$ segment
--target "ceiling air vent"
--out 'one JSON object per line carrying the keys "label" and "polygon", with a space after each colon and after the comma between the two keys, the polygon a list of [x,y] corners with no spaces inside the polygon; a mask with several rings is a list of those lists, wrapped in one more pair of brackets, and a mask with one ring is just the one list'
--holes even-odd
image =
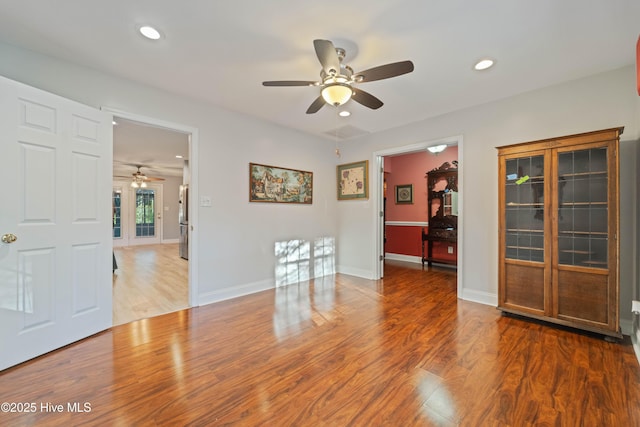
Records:
{"label": "ceiling air vent", "polygon": [[346,125],[339,128],[331,130],[325,132],[325,134],[329,136],[333,139],[340,139],[342,140],[349,139],[365,135],[369,133],[369,132],[351,125]]}

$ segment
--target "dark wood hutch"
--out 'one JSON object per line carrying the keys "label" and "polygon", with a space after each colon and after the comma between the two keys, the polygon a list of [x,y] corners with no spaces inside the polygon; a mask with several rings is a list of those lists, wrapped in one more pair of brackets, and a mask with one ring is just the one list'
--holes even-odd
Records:
{"label": "dark wood hutch", "polygon": [[422,229],[422,265],[426,262],[429,266],[435,263],[456,265],[458,261],[434,257],[433,250],[434,242],[445,242],[457,244],[458,202],[458,175],[457,160],[451,163],[447,162],[426,173],[428,200],[428,227]]}

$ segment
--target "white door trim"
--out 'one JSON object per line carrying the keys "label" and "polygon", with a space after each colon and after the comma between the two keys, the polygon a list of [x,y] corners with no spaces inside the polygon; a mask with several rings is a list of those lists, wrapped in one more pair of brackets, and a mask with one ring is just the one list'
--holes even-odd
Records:
{"label": "white door trim", "polygon": [[199,240],[198,235],[198,207],[196,202],[199,198],[198,168],[199,162],[199,144],[198,129],[190,126],[175,123],[134,113],[128,112],[105,106],[101,110],[111,113],[115,117],[120,117],[125,119],[144,123],[189,135],[189,153],[190,189],[189,208],[190,221],[189,248],[189,270],[188,274],[189,286],[189,306],[194,307],[199,306],[198,275],[197,276],[199,262],[198,243]]}

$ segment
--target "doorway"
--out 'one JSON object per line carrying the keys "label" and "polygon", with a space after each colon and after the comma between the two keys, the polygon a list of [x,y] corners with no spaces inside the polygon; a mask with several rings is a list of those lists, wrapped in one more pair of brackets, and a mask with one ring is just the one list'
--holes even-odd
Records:
{"label": "doorway", "polygon": [[[114,248],[116,259],[121,258],[114,272],[114,322],[127,323],[137,319],[135,314],[125,322],[122,316],[115,316],[116,311],[120,309],[120,313],[136,313],[143,318],[198,305],[196,267],[198,259],[197,234],[193,231],[197,223],[197,213],[192,209],[190,228],[190,258],[186,260],[179,257],[178,245],[180,228],[178,218],[179,187],[187,182],[195,195],[197,190],[197,150],[198,138],[197,129],[182,125],[120,111],[105,109],[114,115],[114,180],[113,190],[114,224]],[[170,285],[181,284],[185,302],[171,301],[171,296],[156,304],[157,299],[147,298],[159,294],[171,294],[167,289],[167,280],[173,281]],[[118,280],[132,287],[130,295],[116,295],[115,286]],[[130,139],[123,144],[127,148],[120,153],[118,139],[126,127]],[[140,179],[136,174],[136,170],[149,179]],[[121,303],[132,305],[125,307],[117,307]],[[159,305],[149,309],[148,305]]]}
{"label": "doorway", "polygon": [[[458,161],[462,167],[463,149],[463,139],[462,135],[452,137],[422,142],[405,146],[378,151],[373,153],[373,163],[376,167],[373,176],[373,185],[372,200],[376,207],[373,233],[376,237],[376,251],[375,255],[376,277],[381,279],[384,275],[385,245],[385,216],[386,210],[384,193],[385,178],[384,173],[385,157],[402,155],[425,151],[429,147],[437,145],[456,145],[458,149]],[[463,168],[459,167],[458,185],[459,193],[458,208],[459,214],[458,222],[457,261],[458,270],[457,279],[457,285],[458,295],[462,295],[462,287],[463,265],[464,261],[462,248],[464,235],[463,230]],[[389,201],[395,197],[393,188],[387,188],[386,193]]]}

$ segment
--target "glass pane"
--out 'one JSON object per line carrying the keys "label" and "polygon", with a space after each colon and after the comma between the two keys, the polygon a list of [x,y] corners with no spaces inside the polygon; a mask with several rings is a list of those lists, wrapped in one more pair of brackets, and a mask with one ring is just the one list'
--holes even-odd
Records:
{"label": "glass pane", "polygon": [[599,172],[606,173],[607,169],[607,148],[599,148],[590,150],[591,158],[590,172]]}
{"label": "glass pane", "polygon": [[148,189],[136,189],[136,237],[151,237],[155,236],[155,221],[154,223],[155,214],[154,205],[155,191]]}
{"label": "glass pane", "polygon": [[595,233],[602,233],[606,234],[608,225],[607,216],[607,207],[598,207],[590,210],[590,230]]}
{"label": "glass pane", "polygon": [[558,262],[565,265],[579,265],[606,268],[607,264],[608,217],[607,200],[607,148],[595,148],[558,154],[558,247],[559,251]]}
{"label": "glass pane", "polygon": [[121,191],[113,191],[112,196],[113,220],[113,238],[122,238],[121,208]]}
{"label": "glass pane", "polygon": [[606,174],[602,175],[593,176],[590,182],[590,202],[600,202],[606,204],[607,200],[607,178]]}
{"label": "glass pane", "polygon": [[543,262],[544,256],[544,180],[543,176],[544,168],[544,156],[534,156],[507,160],[505,164],[506,177],[505,196],[506,206],[505,217],[506,233],[505,237],[506,257],[512,259]]}

